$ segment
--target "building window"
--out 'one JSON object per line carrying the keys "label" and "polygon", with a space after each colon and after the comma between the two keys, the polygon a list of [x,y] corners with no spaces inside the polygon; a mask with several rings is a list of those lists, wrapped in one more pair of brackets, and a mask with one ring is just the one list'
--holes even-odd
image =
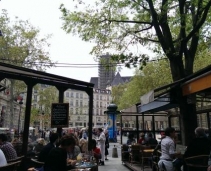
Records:
{"label": "building window", "polygon": [[33,108],[36,108],[37,106],[37,104],[33,104]]}
{"label": "building window", "polygon": [[73,108],[70,108],[70,114],[73,114]]}
{"label": "building window", "polygon": [[78,108],[76,108],[76,115],[78,115]]}
{"label": "building window", "polygon": [[69,104],[71,106],[73,106],[73,101],[71,100]]}
{"label": "building window", "polygon": [[100,115],[102,115],[103,114],[101,109],[100,111]]}
{"label": "building window", "polygon": [[79,113],[81,116],[82,112],[82,109],[80,109]]}
{"label": "building window", "polygon": [[69,97],[69,92],[66,92],[66,97]]}
{"label": "building window", "polygon": [[99,95],[96,95],[96,100],[99,100]]}
{"label": "building window", "polygon": [[76,93],[76,98],[79,98],[79,93]]}
{"label": "building window", "polygon": [[73,98],[74,97],[74,93],[72,91],[71,93],[71,97]]}
{"label": "building window", "polygon": [[76,128],[78,126],[82,126],[82,123],[76,122],[75,124]]}
{"label": "building window", "polygon": [[37,95],[34,95],[34,101],[37,102]]}
{"label": "building window", "polygon": [[76,100],[76,107],[80,106],[79,105],[78,100]]}
{"label": "building window", "polygon": [[83,98],[83,94],[81,92],[80,94],[80,98]]}
{"label": "building window", "polygon": [[80,107],[83,107],[83,101],[81,99],[80,103]]}
{"label": "building window", "polygon": [[102,102],[100,102],[100,107],[102,107]]}

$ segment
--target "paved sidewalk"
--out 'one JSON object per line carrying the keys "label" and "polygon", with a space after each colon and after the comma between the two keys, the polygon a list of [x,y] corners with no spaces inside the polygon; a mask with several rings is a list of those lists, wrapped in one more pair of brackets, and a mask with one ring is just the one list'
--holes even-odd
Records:
{"label": "paved sidewalk", "polygon": [[[125,166],[122,164],[121,159],[121,147],[120,149],[121,145],[118,143],[110,143],[110,147],[108,151],[109,151],[108,160],[105,161],[105,166],[100,166],[98,167],[98,171],[128,171],[131,169],[129,169]],[[112,150],[114,146],[114,144],[117,148],[118,154],[118,158],[112,158]]]}
{"label": "paved sidewalk", "polygon": [[[100,166],[98,167],[98,171],[128,171],[132,170],[130,169],[123,164],[122,165],[121,156],[121,144],[117,143],[110,143],[110,147],[108,151],[109,151],[108,160],[105,161],[105,166]],[[116,148],[117,146],[118,158],[112,158],[112,150],[114,146],[114,144]],[[153,169],[149,168],[145,168],[144,171],[150,171]],[[140,167],[140,171],[142,170]]]}

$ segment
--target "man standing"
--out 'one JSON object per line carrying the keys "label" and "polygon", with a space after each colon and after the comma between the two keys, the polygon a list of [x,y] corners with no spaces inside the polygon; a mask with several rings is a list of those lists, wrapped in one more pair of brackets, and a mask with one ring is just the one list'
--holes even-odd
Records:
{"label": "man standing", "polygon": [[158,163],[159,168],[167,171],[171,171],[174,170],[173,164],[172,162],[175,157],[181,153],[179,152],[175,152],[175,144],[174,140],[175,136],[175,129],[170,127],[165,129],[165,135],[166,137],[162,139],[161,144],[161,154],[160,161]]}
{"label": "man standing", "polygon": [[98,132],[99,138],[97,140],[99,144],[100,149],[102,156],[100,163],[99,162],[100,165],[104,165],[105,157],[104,153],[105,155],[105,142],[106,138],[102,128],[98,128]]}

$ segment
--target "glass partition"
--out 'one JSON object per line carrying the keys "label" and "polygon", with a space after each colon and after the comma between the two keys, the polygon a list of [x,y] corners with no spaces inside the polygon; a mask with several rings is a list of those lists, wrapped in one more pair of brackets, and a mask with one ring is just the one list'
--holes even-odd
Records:
{"label": "glass partition", "polygon": [[207,113],[199,113],[201,114],[197,114],[197,125],[200,127],[207,128],[208,129]]}
{"label": "glass partition", "polygon": [[171,125],[174,129],[175,128],[176,131],[179,131],[180,129],[180,124],[179,117],[172,117],[171,120]]}

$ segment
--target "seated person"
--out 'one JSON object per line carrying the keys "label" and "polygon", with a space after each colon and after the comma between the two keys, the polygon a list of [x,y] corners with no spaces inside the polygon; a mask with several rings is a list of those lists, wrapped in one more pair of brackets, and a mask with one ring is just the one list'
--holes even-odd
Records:
{"label": "seated person", "polygon": [[0,148],[0,167],[3,166],[7,165],[7,162],[4,154],[2,150]]}
{"label": "seated person", "polygon": [[[67,158],[72,160],[76,160],[78,155],[81,151],[79,147],[80,146],[78,146],[75,144],[73,148],[70,149],[67,153]],[[75,140],[75,137],[71,136],[74,140]],[[76,143],[76,141],[74,142]]]}
{"label": "seated person", "polygon": [[96,143],[97,144],[95,139],[92,139],[92,151],[93,155],[97,162],[98,163],[102,156],[101,153],[100,148],[96,147]]}
{"label": "seated person", "polygon": [[144,133],[140,133],[140,137],[138,141],[138,144],[144,145],[145,143],[145,134]]}
{"label": "seated person", "polygon": [[[195,130],[195,132],[196,138],[193,139],[187,147],[187,148],[184,154],[184,158],[195,156],[202,155],[208,155],[210,154],[211,144],[210,140],[207,137],[205,133],[205,130],[203,128],[199,127],[198,126]],[[196,162],[195,164],[197,164]],[[200,164],[199,162],[198,164]],[[204,170],[206,170],[205,168]]]}
{"label": "seated person", "polygon": [[152,133],[149,133],[148,136],[148,138],[146,142],[146,145],[153,146],[155,147],[158,143],[156,139],[152,137]]}
{"label": "seated person", "polygon": [[4,134],[0,134],[0,148],[3,152],[5,156],[7,161],[16,159],[17,157],[17,153],[13,146],[10,142],[7,141],[7,136]]}
{"label": "seated person", "polygon": [[88,151],[88,142],[86,137],[82,137],[79,141],[79,146],[81,150],[82,153],[87,153]]}
{"label": "seated person", "polygon": [[39,138],[38,140],[37,138],[37,143],[34,148],[34,152],[36,153],[40,153],[40,152],[43,148],[45,145],[45,140],[43,138]]}
{"label": "seated person", "polygon": [[14,138],[11,143],[12,143],[13,146],[16,151],[17,155],[18,156],[22,156],[22,143],[18,138]]}
{"label": "seated person", "polygon": [[49,138],[50,140],[50,142],[45,146],[43,148],[39,154],[38,159],[38,161],[43,162],[45,162],[49,153],[51,150],[52,149],[56,147],[56,143],[58,139],[58,134],[56,133],[52,133]]}
{"label": "seated person", "polygon": [[209,139],[207,137],[205,133],[205,130],[203,128],[199,127],[198,126],[195,130],[195,132],[196,138],[193,139],[187,147],[187,148],[184,154],[184,158],[191,157],[191,156],[204,155],[209,155],[210,153],[211,143]]}
{"label": "seated person", "polygon": [[134,136],[133,134],[129,134],[128,136],[127,145],[133,145],[131,144],[136,143],[136,139],[135,141]]}
{"label": "seated person", "polygon": [[181,154],[179,153],[181,152],[176,152],[175,149],[175,144],[174,139],[176,135],[175,133],[175,129],[170,127],[165,129],[165,138],[162,139],[161,144],[161,155],[160,159],[158,163],[159,168],[162,170],[170,171],[174,170],[173,162],[172,162],[174,158]]}
{"label": "seated person", "polygon": [[[75,164],[76,164],[76,160],[67,159],[67,153],[68,153],[74,149],[75,143],[75,139],[71,136],[65,135],[61,138],[60,142],[60,146],[56,148],[53,148],[49,153],[44,166],[44,170],[47,171],[66,171],[74,168]],[[66,165],[69,164],[69,166]]]}

